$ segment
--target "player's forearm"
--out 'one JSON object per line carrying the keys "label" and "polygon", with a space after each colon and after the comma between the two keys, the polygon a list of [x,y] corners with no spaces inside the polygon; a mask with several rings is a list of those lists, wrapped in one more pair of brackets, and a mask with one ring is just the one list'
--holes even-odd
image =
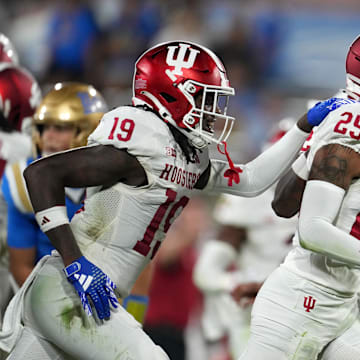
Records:
{"label": "player's forearm", "polygon": [[240,175],[240,180],[239,184],[233,184],[230,188],[226,179],[223,175],[227,168],[227,164],[224,162],[213,160],[211,166],[212,166],[210,178],[206,190],[212,190],[248,197],[256,196],[263,192],[268,188],[280,177],[282,173],[288,169],[296,157],[309,133],[300,130],[296,124],[284,137],[252,161],[241,167],[243,171]]}
{"label": "player's forearm", "polygon": [[278,216],[282,217],[289,218],[293,216],[298,212],[300,208],[303,191],[306,184],[304,180],[299,178],[293,171],[294,170],[289,170],[279,181],[276,187],[274,198],[272,202],[272,207],[274,211]]}
{"label": "player's forearm", "polygon": [[57,227],[46,232],[46,234],[50,240],[53,245],[60,254],[63,260],[65,266],[69,265],[74,261],[82,256],[81,250],[78,246],[74,236],[69,225],[66,224],[61,226]]}
{"label": "player's forearm", "polygon": [[[35,214],[40,227],[46,234],[55,248],[59,252],[63,259],[65,266],[82,256],[81,252],[69,225],[69,221],[66,213],[65,200],[64,184],[60,175],[61,173],[53,166],[53,162],[45,159],[31,164],[25,171],[24,175]],[[56,210],[52,213],[48,211],[52,209]]]}

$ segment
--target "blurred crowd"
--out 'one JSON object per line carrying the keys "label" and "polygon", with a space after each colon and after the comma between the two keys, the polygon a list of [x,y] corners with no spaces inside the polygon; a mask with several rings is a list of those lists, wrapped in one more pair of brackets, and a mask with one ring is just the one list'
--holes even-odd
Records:
{"label": "blurred crowd", "polygon": [[[324,98],[332,95],[345,80],[345,72],[339,75],[341,82],[313,88],[307,83],[295,85],[279,74],[279,56],[284,55],[284,46],[290,31],[289,20],[294,12],[310,16],[316,13],[320,20],[330,14],[337,14],[338,19],[360,10],[360,3],[355,0],[340,1],[326,0],[326,10],[322,0],[295,1],[277,0],[268,1],[204,0],[171,1],[161,0],[52,0],[27,0],[10,2],[2,0],[0,4],[0,30],[12,40],[19,54],[21,64],[32,72],[44,93],[57,82],[70,80],[91,84],[103,94],[110,108],[123,104],[130,94],[134,64],[139,55],[148,47],[160,42],[175,39],[186,39],[209,47],[223,59],[237,96],[230,102],[231,112],[239,120],[229,141],[233,159],[238,162],[245,162],[259,153],[280,120],[288,116],[296,117],[306,110],[306,104],[309,98]],[[204,304],[202,291],[193,284],[193,272],[197,257],[207,240],[217,237],[216,213],[211,210],[217,198],[198,198],[191,202],[169,234],[157,257],[151,286],[149,307],[145,320],[145,330],[169,352],[173,349],[180,359],[225,359],[231,355],[226,342],[229,336],[225,330],[213,341],[211,348],[201,329],[201,318]],[[242,229],[241,239],[251,247],[261,247],[261,241],[269,238],[269,232],[255,245],[251,245],[250,226],[256,226],[258,231],[269,219],[265,216],[263,223],[245,222],[231,226]],[[350,27],[345,37],[344,49],[350,44],[349,32],[355,36],[359,31]],[[245,261],[240,257],[226,265],[234,270],[237,262]],[[242,273],[251,273],[251,264],[246,264]],[[210,293],[221,294],[221,289],[209,289]],[[282,244],[290,245],[288,233]],[[162,293],[161,289],[170,287],[174,290]],[[239,255],[244,247],[242,243],[238,248]],[[221,156],[214,151],[213,157]],[[343,38],[340,32],[338,42]]]}
{"label": "blurred crowd", "polygon": [[[330,65],[337,53],[334,49],[332,58],[319,68],[327,69],[335,80],[324,88],[319,84],[317,90],[305,83],[317,76],[312,73],[307,75],[301,68],[295,75],[296,59],[307,57],[307,61],[320,61],[319,56],[313,49],[325,48],[322,35],[326,31],[330,37],[329,26],[321,23],[326,19],[331,19],[333,32],[345,16],[346,24],[333,40],[337,44],[335,48],[339,49],[339,41],[352,39],[357,33],[358,18],[351,20],[360,6],[356,1],[326,0],[326,6],[323,1],[310,0],[304,1],[237,1],[233,0],[215,1],[194,0],[182,1],[148,0],[68,0],[64,1],[28,0],[10,2],[0,1],[1,31],[11,38],[19,52],[23,63],[35,76],[45,89],[56,81],[75,80],[91,83],[102,92],[111,108],[124,103],[130,94],[134,62],[147,47],[162,41],[173,39],[186,39],[210,47],[223,59],[236,94],[229,105],[239,121],[232,137],[235,160],[246,161],[258,153],[268,131],[279,118],[289,115],[290,106],[295,117],[301,114],[304,104],[301,99],[316,96],[327,97],[343,83],[344,74],[337,74],[342,65],[336,66],[337,76]],[[329,77],[322,74],[322,84],[326,82]],[[307,29],[308,33],[299,33],[298,28]],[[296,82],[291,83],[291,77],[296,76]],[[316,35],[322,43],[317,43]],[[287,75],[287,71],[292,72],[291,76]],[[348,43],[341,45],[345,49]],[[326,49],[324,56],[330,53]]]}

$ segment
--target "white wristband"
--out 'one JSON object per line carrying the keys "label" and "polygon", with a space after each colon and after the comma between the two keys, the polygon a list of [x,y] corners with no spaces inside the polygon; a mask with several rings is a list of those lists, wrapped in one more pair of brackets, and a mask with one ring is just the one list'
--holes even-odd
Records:
{"label": "white wristband", "polygon": [[306,181],[308,180],[309,172],[307,165],[307,160],[306,156],[302,153],[294,162],[292,165],[292,169],[295,173],[297,176]]}
{"label": "white wristband", "polygon": [[55,206],[50,208],[49,208],[36,213],[35,216],[40,228],[44,233],[54,228],[65,224],[69,224],[69,220],[67,215],[66,206]]}

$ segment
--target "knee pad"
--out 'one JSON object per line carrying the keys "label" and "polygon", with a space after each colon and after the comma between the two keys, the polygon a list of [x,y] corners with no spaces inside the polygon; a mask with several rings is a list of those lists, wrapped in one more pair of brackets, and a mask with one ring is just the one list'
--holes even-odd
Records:
{"label": "knee pad", "polygon": [[297,334],[292,340],[289,347],[288,358],[292,360],[316,360],[321,351],[323,347],[322,343],[316,338],[308,337],[305,331],[303,334]]}

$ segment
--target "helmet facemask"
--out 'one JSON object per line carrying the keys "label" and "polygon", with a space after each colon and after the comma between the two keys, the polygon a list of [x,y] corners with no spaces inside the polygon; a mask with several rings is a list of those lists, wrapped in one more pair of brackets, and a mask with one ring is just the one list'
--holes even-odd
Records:
{"label": "helmet facemask", "polygon": [[360,79],[354,75],[348,74],[346,76],[346,87],[345,91],[347,94],[349,96],[357,101],[360,101]]}
{"label": "helmet facemask", "polygon": [[[190,140],[195,147],[202,148],[212,143],[219,144],[223,141],[226,141],[231,132],[235,118],[227,115],[229,96],[234,95],[234,89],[211,85],[202,84],[188,79],[184,84],[180,84],[179,88],[192,106],[190,110],[184,117],[182,122],[187,131],[183,132]],[[222,130],[218,131],[219,127]]]}

